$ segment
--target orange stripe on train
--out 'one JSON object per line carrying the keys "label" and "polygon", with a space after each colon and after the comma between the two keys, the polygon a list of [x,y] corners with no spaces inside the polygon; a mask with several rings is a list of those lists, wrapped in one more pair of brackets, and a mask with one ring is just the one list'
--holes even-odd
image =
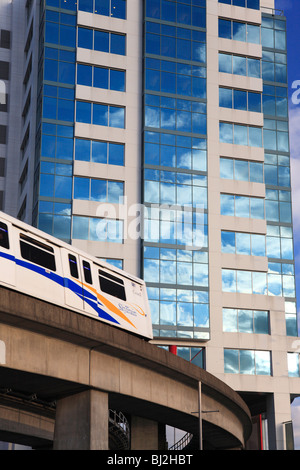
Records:
{"label": "orange stripe on train", "polygon": [[119,310],[114,304],[104,297],[98,293],[98,291],[94,288],[84,283],[82,283],[83,286],[92,291],[103,304],[112,312],[126,321],[135,328],[137,327]]}

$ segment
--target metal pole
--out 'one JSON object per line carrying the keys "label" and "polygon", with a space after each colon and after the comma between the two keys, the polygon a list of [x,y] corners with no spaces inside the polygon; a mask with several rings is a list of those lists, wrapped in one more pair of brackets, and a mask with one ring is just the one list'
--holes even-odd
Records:
{"label": "metal pole", "polygon": [[203,450],[203,446],[202,429],[202,405],[201,400],[202,396],[201,389],[201,383],[199,380],[198,385],[198,404],[199,422],[199,450]]}

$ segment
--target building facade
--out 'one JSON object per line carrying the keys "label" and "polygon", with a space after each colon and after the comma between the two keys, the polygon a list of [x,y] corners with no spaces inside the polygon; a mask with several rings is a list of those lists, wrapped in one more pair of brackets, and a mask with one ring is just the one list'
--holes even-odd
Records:
{"label": "building facade", "polygon": [[0,77],[2,85],[0,116],[0,203],[2,210],[127,271],[147,281],[156,344],[170,350],[210,372],[237,390],[249,405],[258,426],[264,449],[286,449],[286,423],[291,422],[291,402],[300,392],[300,381],[294,268],[289,148],[286,19],[276,9],[273,0],[28,0],[0,0]]}

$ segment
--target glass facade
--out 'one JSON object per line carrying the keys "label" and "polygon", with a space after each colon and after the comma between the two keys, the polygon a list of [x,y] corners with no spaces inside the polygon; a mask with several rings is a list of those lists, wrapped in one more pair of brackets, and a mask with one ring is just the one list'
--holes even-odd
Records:
{"label": "glass facade", "polygon": [[241,374],[254,375],[271,375],[272,371],[271,364],[271,353],[268,351],[248,350],[226,349],[224,351],[224,368],[225,373]]}
{"label": "glass facade", "polygon": [[147,283],[155,337],[209,339],[208,262],[207,219],[207,155],[206,102],[206,0],[179,1],[145,0],[144,76],[143,187],[143,202],[145,206],[145,229],[143,245],[143,274]]}
{"label": "glass facade", "polygon": [[40,29],[38,93],[38,111],[35,167],[35,183],[33,217],[33,222],[38,228],[69,242],[71,238],[71,216],[73,173],[73,146],[75,111],[75,85],[77,4],[76,0],[47,0],[41,2],[40,23]]}
{"label": "glass facade", "polygon": [[123,243],[123,222],[118,220],[105,221],[94,217],[72,217],[72,200],[80,200],[113,203],[121,203],[125,194],[124,182],[100,178],[74,177],[73,161],[79,161],[124,166],[125,158],[125,144],[117,142],[74,137],[75,123],[90,124],[107,128],[124,129],[126,125],[125,114],[125,107],[104,103],[76,100],[75,91],[77,85],[122,92],[126,91],[126,74],[124,70],[108,67],[77,63],[77,47],[121,55],[126,55],[126,36],[112,31],[104,31],[77,26],[77,10],[125,19],[126,15],[126,0],[110,0],[81,1],[79,6],[77,0],[46,0],[41,2],[40,25],[38,122],[37,127],[33,223],[42,230],[68,242],[73,238],[95,241],[111,241],[115,243]]}
{"label": "glass facade", "polygon": [[[144,0],[143,57],[142,202],[144,206],[142,249],[142,275],[147,283],[155,337],[164,339],[210,340],[208,215],[207,132],[207,87],[206,0]],[[117,102],[95,102],[75,98],[75,87],[88,87],[121,94],[127,91],[127,74],[122,57],[123,68],[109,65],[80,63],[76,58],[77,49],[112,54],[114,58],[127,55],[128,40],[124,33],[77,25],[78,11],[127,20],[127,0],[46,0],[42,2],[41,17],[38,116],[36,147],[34,222],[39,228],[66,241],[74,239],[122,244],[125,238],[123,221],[101,219],[88,214],[72,215],[73,200],[119,204],[126,195],[125,182],[108,177],[74,176],[73,162],[99,163],[122,167],[126,165],[125,144],[110,140],[109,128],[126,130],[126,108]],[[287,335],[297,336],[289,146],[285,18],[262,14],[262,25],[218,18],[218,38],[263,45],[263,59],[218,50],[218,72],[263,80],[263,93],[220,85],[218,89],[219,108],[264,114],[264,126],[221,120],[219,124],[219,142],[265,150],[265,162],[220,155],[220,178],[242,182],[266,184],[266,197],[221,193],[220,215],[268,221],[266,235],[226,230],[221,230],[221,248],[223,253],[268,258],[268,272],[222,268],[222,291],[285,297]],[[268,311],[243,309],[223,308],[223,328],[225,332],[271,334]],[[242,352],[228,349],[224,356],[226,372],[260,374],[271,374],[271,357],[257,351]],[[75,124],[99,126],[99,139],[74,136]],[[259,10],[259,0],[220,0],[219,3]],[[178,354],[184,356],[193,354],[191,348],[182,348]],[[121,259],[110,261],[118,266],[124,266]],[[204,364],[203,350],[200,363]]]}
{"label": "glass facade", "polygon": [[293,238],[290,169],[290,156],[288,126],[288,93],[287,70],[286,37],[286,21],[284,17],[263,14],[261,32],[263,50],[262,63],[264,124],[263,136],[265,153],[264,174],[266,189],[267,250],[269,262],[269,271],[268,276],[273,279],[274,293],[285,296],[286,301],[286,322],[287,336],[297,336],[296,301],[294,269]]}

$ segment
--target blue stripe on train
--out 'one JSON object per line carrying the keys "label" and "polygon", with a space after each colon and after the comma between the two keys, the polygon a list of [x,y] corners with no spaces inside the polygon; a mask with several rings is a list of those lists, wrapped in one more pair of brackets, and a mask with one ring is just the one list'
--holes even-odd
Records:
{"label": "blue stripe on train", "polygon": [[113,323],[120,324],[118,321],[101,308],[99,306],[97,302],[97,297],[89,291],[81,286],[77,283],[68,278],[63,277],[51,271],[47,271],[47,270],[41,267],[22,260],[18,259],[11,255],[0,251],[0,256],[14,262],[18,265],[26,269],[28,269],[47,278],[52,281],[61,286],[69,289],[82,299],[95,310],[100,318],[107,320]]}

